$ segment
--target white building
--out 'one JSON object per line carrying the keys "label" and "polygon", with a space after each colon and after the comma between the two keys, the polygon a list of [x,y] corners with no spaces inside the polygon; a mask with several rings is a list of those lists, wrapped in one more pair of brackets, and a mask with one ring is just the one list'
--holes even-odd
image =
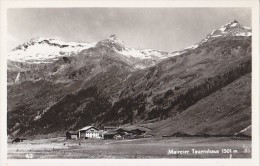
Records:
{"label": "white building", "polygon": [[93,126],[87,126],[79,130],[79,138],[101,138],[101,130]]}

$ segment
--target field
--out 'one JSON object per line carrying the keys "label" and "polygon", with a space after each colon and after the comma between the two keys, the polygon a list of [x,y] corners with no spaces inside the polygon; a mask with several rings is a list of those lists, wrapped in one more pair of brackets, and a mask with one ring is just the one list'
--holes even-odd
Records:
{"label": "field", "polygon": [[8,140],[8,159],[24,159],[28,158],[39,159],[69,159],[100,158],[117,158],[121,159],[128,158],[251,158],[251,140],[235,140],[228,138],[197,138],[149,138],[126,140],[99,140],[95,139],[79,140],[63,140],[63,137],[56,138],[27,140],[26,141],[12,144]]}

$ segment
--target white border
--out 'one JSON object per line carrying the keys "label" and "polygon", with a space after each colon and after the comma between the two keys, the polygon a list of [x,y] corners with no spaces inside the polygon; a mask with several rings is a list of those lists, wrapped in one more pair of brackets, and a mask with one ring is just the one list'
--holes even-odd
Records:
{"label": "white border", "polygon": [[[5,1],[1,0],[1,22],[0,27],[1,33],[0,38],[1,36],[0,77],[0,93],[1,91],[0,100],[0,130],[1,134],[0,136],[1,140],[0,147],[0,165],[7,166],[16,165],[35,165],[39,166],[44,165],[70,165],[87,164],[95,166],[98,165],[121,165],[132,166],[137,164],[140,165],[160,165],[164,164],[171,165],[212,165],[221,166],[228,165],[245,166],[243,165],[252,166],[259,166],[259,82],[259,7],[259,0],[231,1],[164,1],[35,1]],[[7,8],[24,8],[36,8],[34,7],[42,8],[87,7],[250,7],[252,10],[252,27],[253,31],[252,40],[252,63],[253,67],[252,74],[252,128],[252,159],[136,159],[122,159],[118,160],[108,159],[65,159],[67,160],[55,159],[23,160],[7,159],[7,142],[6,127],[7,118],[6,114],[7,106],[7,73],[7,62],[6,64],[7,46],[6,42],[7,36]]]}

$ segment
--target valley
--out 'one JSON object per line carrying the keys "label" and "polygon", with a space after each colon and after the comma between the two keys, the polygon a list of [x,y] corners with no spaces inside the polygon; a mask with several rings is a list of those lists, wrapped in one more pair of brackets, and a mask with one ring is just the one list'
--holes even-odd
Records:
{"label": "valley", "polygon": [[[209,34],[201,41],[192,46],[179,51],[167,52],[150,49],[137,49],[129,48],[116,35],[112,35],[108,38],[95,43],[66,43],[52,39],[36,38],[15,48],[10,54],[7,64],[8,68],[7,73],[7,93],[8,103],[7,114],[8,138],[23,137],[31,138],[43,135],[50,135],[63,136],[68,130],[77,130],[88,125],[93,125],[101,128],[106,125],[117,126],[137,126],[150,128],[149,132],[157,137],[172,136],[181,133],[189,135],[206,136],[233,136],[239,133],[251,125],[251,87],[252,55],[251,29],[243,26],[234,20]],[[247,132],[245,137],[251,137],[251,132]]]}

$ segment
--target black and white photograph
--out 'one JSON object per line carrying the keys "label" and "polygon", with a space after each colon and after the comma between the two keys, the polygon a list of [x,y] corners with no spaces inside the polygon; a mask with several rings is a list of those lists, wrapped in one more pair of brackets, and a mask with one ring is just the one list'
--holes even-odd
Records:
{"label": "black and white photograph", "polygon": [[259,130],[258,126],[254,127],[253,116],[258,117],[259,110],[253,110],[252,103],[253,84],[252,75],[254,60],[252,53],[254,33],[259,30],[253,30],[254,15],[251,7],[97,7],[23,7],[7,8],[6,13],[6,82],[6,150],[7,159],[197,159],[252,159],[253,128]]}

